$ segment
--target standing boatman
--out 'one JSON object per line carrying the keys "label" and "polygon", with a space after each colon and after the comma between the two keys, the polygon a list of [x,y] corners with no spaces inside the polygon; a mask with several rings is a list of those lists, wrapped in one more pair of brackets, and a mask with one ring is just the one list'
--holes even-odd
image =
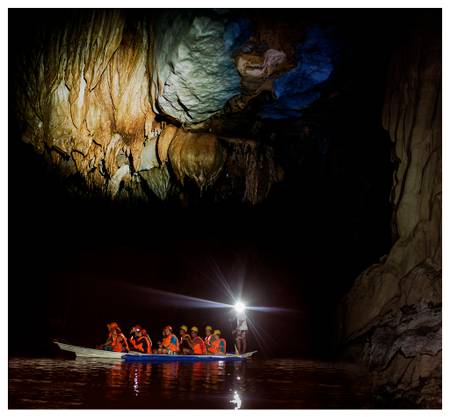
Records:
{"label": "standing boatman", "polygon": [[238,302],[234,307],[236,314],[236,328],[234,332],[235,334],[236,348],[239,354],[246,353],[247,349],[247,345],[246,336],[248,330],[247,319],[245,312],[245,306],[242,302]]}

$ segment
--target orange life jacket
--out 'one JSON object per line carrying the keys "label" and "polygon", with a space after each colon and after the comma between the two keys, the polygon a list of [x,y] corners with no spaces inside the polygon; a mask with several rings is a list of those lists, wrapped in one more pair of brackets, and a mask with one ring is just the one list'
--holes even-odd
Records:
{"label": "orange life jacket", "polygon": [[219,339],[217,335],[213,334],[211,334],[206,338],[207,342],[206,343],[207,353],[213,354],[217,353],[216,348],[216,341]]}
{"label": "orange life jacket", "polygon": [[221,338],[217,337],[212,343],[214,353],[219,354],[226,354],[226,340],[223,338]]}
{"label": "orange life jacket", "polygon": [[[179,343],[178,339],[175,334],[169,334],[169,335],[165,337],[162,341],[162,344],[163,348],[170,350],[172,352],[178,352],[179,350]],[[175,343],[173,340],[174,337]]]}
{"label": "orange life jacket", "polygon": [[130,349],[129,348],[126,337],[122,334],[124,333],[114,334],[110,333],[109,336],[110,344],[112,348],[113,351],[118,352],[128,351]]}
{"label": "orange life jacket", "polygon": [[[151,340],[148,335],[143,335],[137,339],[134,337],[130,338],[130,341],[134,349],[140,352],[145,353],[152,353],[152,344]],[[146,340],[147,342],[147,347],[145,351],[143,341]]]}
{"label": "orange life jacket", "polygon": [[198,336],[196,336],[192,341],[193,348],[194,352],[194,354],[202,355],[206,354],[206,347],[204,342],[202,338]]}

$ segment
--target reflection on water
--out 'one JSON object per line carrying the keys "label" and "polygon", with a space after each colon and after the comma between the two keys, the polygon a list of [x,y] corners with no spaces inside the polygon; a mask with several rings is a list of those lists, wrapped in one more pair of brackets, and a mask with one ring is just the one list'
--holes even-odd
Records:
{"label": "reflection on water", "polygon": [[235,391],[234,394],[233,399],[229,401],[235,405],[234,409],[240,409],[242,404],[242,402],[237,391]]}
{"label": "reflection on water", "polygon": [[366,376],[357,368],[347,365],[340,365],[309,361],[281,359],[277,360],[251,360],[247,362],[209,362],[181,363],[175,362],[155,364],[134,362],[126,363],[101,359],[16,359],[9,359],[9,408],[226,408],[362,408],[370,407],[370,390]]}

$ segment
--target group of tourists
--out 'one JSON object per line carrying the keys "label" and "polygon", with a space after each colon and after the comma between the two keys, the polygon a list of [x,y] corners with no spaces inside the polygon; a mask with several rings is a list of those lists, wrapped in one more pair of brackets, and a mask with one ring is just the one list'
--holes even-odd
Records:
{"label": "group of tourists", "polygon": [[132,351],[149,354],[153,353],[157,354],[222,355],[226,355],[226,340],[222,337],[219,329],[214,330],[210,325],[205,327],[205,337],[200,337],[198,327],[192,326],[189,333],[187,325],[180,326],[179,331],[179,337],[174,333],[170,325],[165,326],[162,330],[162,340],[157,343],[157,347],[153,347],[152,341],[147,332],[142,326],[136,325],[131,328],[129,339],[125,336],[116,322],[112,322],[107,324],[109,334],[105,343],[96,348],[118,352],[128,352]]}

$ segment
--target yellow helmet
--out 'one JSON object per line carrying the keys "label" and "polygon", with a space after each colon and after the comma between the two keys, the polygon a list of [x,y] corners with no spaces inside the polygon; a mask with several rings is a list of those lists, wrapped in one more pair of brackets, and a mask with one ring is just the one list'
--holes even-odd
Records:
{"label": "yellow helmet", "polygon": [[212,331],[213,330],[212,326],[208,325],[205,327],[205,330],[208,330]]}
{"label": "yellow helmet", "polygon": [[221,330],[217,329],[215,331],[214,329],[214,334],[219,335],[221,335]]}
{"label": "yellow helmet", "polygon": [[188,327],[186,325],[182,325],[181,327],[180,325],[180,329],[182,329],[187,332],[188,331]]}
{"label": "yellow helmet", "polygon": [[192,328],[191,326],[191,331],[198,333],[198,327],[194,326]]}

